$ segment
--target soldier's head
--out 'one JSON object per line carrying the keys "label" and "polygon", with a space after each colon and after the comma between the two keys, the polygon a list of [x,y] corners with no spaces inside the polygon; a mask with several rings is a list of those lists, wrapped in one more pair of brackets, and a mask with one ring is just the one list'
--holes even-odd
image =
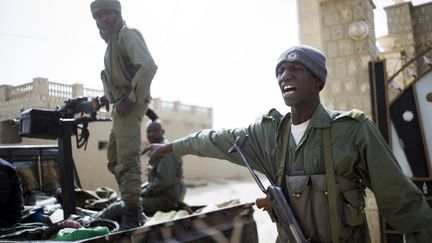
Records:
{"label": "soldier's head", "polygon": [[91,3],[90,7],[92,15],[96,21],[97,26],[100,30],[109,31],[115,28],[117,22],[122,22],[121,11],[121,3],[117,0],[96,0]]}
{"label": "soldier's head", "polygon": [[164,131],[162,123],[160,120],[156,120],[152,121],[149,121],[147,125],[147,131],[146,129],[147,135],[147,140],[151,143],[160,143],[163,141],[164,137]]}
{"label": "soldier's head", "polygon": [[323,88],[326,82],[327,74],[326,63],[326,59],[323,53],[312,47],[304,45],[299,45],[290,48],[281,54],[277,61],[276,70],[276,75],[285,103],[290,106],[297,106],[317,98],[319,102],[319,93]]}

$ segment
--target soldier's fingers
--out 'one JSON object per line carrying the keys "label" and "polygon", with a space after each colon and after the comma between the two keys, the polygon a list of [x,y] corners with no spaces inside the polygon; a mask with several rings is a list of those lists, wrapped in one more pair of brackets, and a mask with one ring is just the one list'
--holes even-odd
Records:
{"label": "soldier's fingers", "polygon": [[151,149],[152,146],[150,146],[152,145],[148,146],[142,150],[141,155],[142,155],[152,150]]}

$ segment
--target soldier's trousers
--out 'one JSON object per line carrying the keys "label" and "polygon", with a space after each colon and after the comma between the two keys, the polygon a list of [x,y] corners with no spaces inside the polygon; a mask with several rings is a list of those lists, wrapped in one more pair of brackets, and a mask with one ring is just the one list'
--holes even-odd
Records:
{"label": "soldier's trousers", "polygon": [[109,171],[114,174],[119,187],[121,197],[127,207],[134,208],[139,207],[139,201],[141,182],[141,165],[140,161],[141,143],[141,122],[148,106],[135,104],[135,106],[131,113],[124,117],[119,116],[114,105],[112,114],[113,124],[110,134],[107,154]]}

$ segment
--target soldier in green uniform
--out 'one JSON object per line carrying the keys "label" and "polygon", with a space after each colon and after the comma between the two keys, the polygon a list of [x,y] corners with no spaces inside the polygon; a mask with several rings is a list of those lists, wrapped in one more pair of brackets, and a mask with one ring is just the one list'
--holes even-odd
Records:
{"label": "soldier in green uniform", "polygon": [[[186,190],[183,179],[182,159],[172,153],[170,153],[149,166],[148,175],[148,183],[141,191],[142,204],[144,211],[147,215],[153,214],[157,211],[169,211],[177,208],[182,201],[184,197]],[[157,120],[150,122],[147,126],[147,138],[150,143],[166,144],[170,142],[164,137],[164,130],[161,121]]]}
{"label": "soldier in green uniform", "polygon": [[[184,206],[183,202],[182,202],[185,195],[186,189],[183,179],[182,159],[172,153],[157,160],[148,170],[148,181],[143,184],[141,190],[141,204],[144,212],[148,217],[154,214],[158,211],[165,211],[178,210]],[[154,121],[150,121],[147,126],[147,138],[150,143],[166,144],[170,142],[164,137],[164,131],[162,123],[159,119]],[[124,207],[124,201],[118,201],[113,203],[97,214],[96,218],[105,218],[114,220],[118,220],[121,215],[121,211]]]}
{"label": "soldier in green uniform", "polygon": [[[283,188],[285,196],[292,208],[306,237],[313,242],[370,242],[367,224],[364,212],[364,189],[368,186],[374,193],[381,216],[395,229],[406,235],[407,242],[432,242],[432,211],[428,205],[423,194],[403,173],[389,147],[372,121],[359,111],[338,112],[327,109],[321,104],[319,94],[326,82],[327,72],[324,55],[319,51],[309,46],[301,45],[290,48],[279,57],[276,67],[276,76],[285,104],[291,107],[291,112],[284,116],[274,109],[270,110],[263,118],[244,128],[213,130],[203,130],[179,139],[167,145],[150,145],[142,151],[150,153],[150,163],[165,154],[173,152],[178,156],[190,154],[228,160],[239,165],[244,165],[238,154],[227,154],[227,150],[231,147],[237,137],[248,137],[247,144],[243,145],[247,157],[253,158],[252,168],[265,174]],[[333,168],[329,174],[333,174],[334,196],[330,196],[331,182],[327,188],[327,182],[332,180],[326,174],[326,158],[330,158]],[[278,242],[293,242],[293,238],[278,225]],[[328,149],[322,148],[325,144],[329,145]],[[333,156],[325,156],[329,151]]]}
{"label": "soldier in green uniform", "polygon": [[119,0],[94,0],[90,6],[92,15],[96,22],[101,37],[107,43],[107,47],[104,59],[105,68],[101,74],[105,95],[100,99],[105,102],[113,104],[112,118],[113,124],[109,139],[107,155],[108,159],[108,168],[115,176],[125,206],[120,225],[122,229],[126,229],[138,226],[143,223],[142,210],[139,204],[141,181],[140,147],[141,141],[141,122],[151,100],[150,86],[157,69],[156,65],[147,47],[143,37],[138,30],[127,27],[121,15],[121,6]]}

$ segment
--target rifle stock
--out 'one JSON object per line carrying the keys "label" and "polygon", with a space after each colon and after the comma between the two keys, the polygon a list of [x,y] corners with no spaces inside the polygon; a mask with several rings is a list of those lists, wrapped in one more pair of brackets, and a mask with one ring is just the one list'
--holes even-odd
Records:
{"label": "rifle stock", "polygon": [[[285,197],[282,189],[278,186],[272,184],[265,189],[262,183],[256,174],[253,170],[246,156],[240,146],[245,140],[240,143],[240,137],[237,138],[233,145],[229,150],[228,153],[238,152],[256,182],[262,191],[266,194],[266,198],[260,198],[256,199],[256,204],[258,208],[262,208],[267,211],[273,222],[277,222],[281,224],[283,229],[287,234],[292,236],[296,243],[302,243],[309,242],[305,237],[298,222],[297,221],[294,214]],[[246,135],[245,139],[248,137]]]}

